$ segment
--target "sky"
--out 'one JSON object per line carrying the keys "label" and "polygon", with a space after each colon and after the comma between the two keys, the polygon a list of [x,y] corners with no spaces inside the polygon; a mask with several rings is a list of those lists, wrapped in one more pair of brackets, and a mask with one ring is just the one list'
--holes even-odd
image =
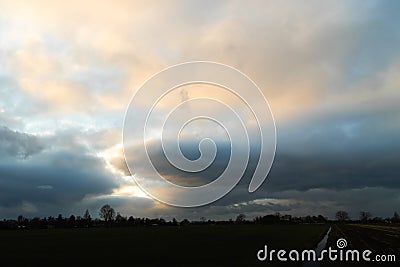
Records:
{"label": "sky", "polygon": [[[0,218],[15,218],[22,213],[25,217],[82,214],[87,208],[95,218],[101,206],[108,203],[123,215],[141,217],[229,219],[243,212],[248,218],[276,212],[298,216],[321,214],[333,218],[336,211],[347,210],[352,218],[357,218],[360,211],[370,211],[373,216],[390,217],[395,210],[400,211],[400,49],[400,3],[396,1],[310,1],[299,3],[288,1],[71,1],[62,4],[55,1],[0,1]],[[276,122],[277,142],[275,160],[267,179],[257,191],[250,194],[247,189],[258,155],[252,151],[248,170],[236,188],[223,198],[209,205],[197,208],[174,208],[152,199],[138,188],[126,167],[122,146],[122,131],[125,112],[133,95],[148,78],[167,67],[192,60],[212,61],[229,65],[242,71],[256,83],[268,101]],[[153,150],[154,162],[168,179],[184,185],[204,184],[218,176],[229,158],[229,147],[220,141],[214,167],[196,175],[190,176],[172,169],[163,160],[157,146]],[[187,99],[211,94],[235,105],[241,103],[217,88],[189,86],[172,93],[159,110],[167,109]],[[223,131],[205,121],[185,130],[188,136],[211,136],[224,139]],[[182,147],[186,156],[196,158],[198,138],[185,138]]]}

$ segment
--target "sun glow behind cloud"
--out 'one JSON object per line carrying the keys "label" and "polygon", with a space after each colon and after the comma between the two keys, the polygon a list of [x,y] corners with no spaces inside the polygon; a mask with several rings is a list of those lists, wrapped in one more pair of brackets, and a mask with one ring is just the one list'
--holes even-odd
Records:
{"label": "sun glow behind cloud", "polygon": [[133,196],[138,197],[151,199],[148,195],[143,192],[139,187],[135,186],[124,186],[120,188],[115,190],[111,195],[112,196],[125,197],[129,197]]}
{"label": "sun glow behind cloud", "polygon": [[107,169],[111,172],[115,174],[123,175],[124,173],[120,170],[115,167],[112,162],[116,160],[122,160],[123,158],[123,148],[122,143],[121,143],[114,146],[103,151],[97,153],[96,155],[104,160]]}

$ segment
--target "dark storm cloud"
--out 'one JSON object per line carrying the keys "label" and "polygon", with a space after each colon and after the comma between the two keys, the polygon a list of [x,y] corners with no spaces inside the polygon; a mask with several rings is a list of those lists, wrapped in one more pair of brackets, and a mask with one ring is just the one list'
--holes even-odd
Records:
{"label": "dark storm cloud", "polygon": [[35,136],[10,130],[10,129],[4,126],[0,126],[0,156],[5,154],[13,157],[24,158],[25,159],[34,154],[40,153],[45,147]]}
{"label": "dark storm cloud", "polygon": [[103,166],[100,161],[90,156],[73,154],[67,151],[61,151],[50,154],[27,161],[1,162],[0,167],[1,186],[0,189],[0,202],[2,206],[18,206],[21,202],[26,201],[34,204],[43,203],[50,203],[56,205],[68,205],[74,202],[82,200],[85,195],[104,193],[109,193],[115,185],[111,179],[104,174]]}
{"label": "dark storm cloud", "polygon": [[1,146],[3,153],[0,154],[0,211],[4,216],[8,215],[13,216],[20,213],[24,213],[40,215],[47,215],[67,210],[81,202],[86,196],[108,194],[117,187],[117,183],[109,172],[105,170],[103,161],[89,154],[85,147],[70,143],[70,149],[48,144],[45,151],[41,145],[42,140],[37,137],[23,133],[17,133],[3,127],[1,133]]}
{"label": "dark storm cloud", "polygon": [[400,155],[400,141],[398,137],[400,133],[400,126],[398,125],[399,111],[390,110],[385,112],[346,113],[333,114],[308,121],[278,128],[278,150],[275,162],[270,175],[270,187],[280,189],[299,189],[303,190],[311,188],[356,188],[368,186],[379,186],[391,188],[400,188],[400,183],[398,176],[400,169],[398,162]]}
{"label": "dark storm cloud", "polygon": [[[400,157],[400,141],[397,134],[400,134],[400,128],[394,124],[399,115],[398,113],[384,114],[365,114],[361,116],[352,114],[339,114],[330,118],[317,118],[313,120],[286,126],[280,129],[278,124],[278,138],[277,151],[274,163],[268,178],[261,189],[267,191],[290,190],[306,190],[314,188],[344,189],[380,186],[390,188],[400,188],[400,182],[398,175],[400,168],[398,161]],[[210,182],[218,177],[226,167],[230,154],[230,144],[219,144],[217,156],[214,163],[205,171],[194,174],[179,171],[166,160],[160,147],[150,149],[149,156],[160,173],[177,182],[186,181],[186,185],[193,186]],[[259,145],[253,143],[248,169],[239,185],[247,186],[258,162]],[[181,146],[183,152],[190,160],[199,157],[198,144],[195,140],[193,143],[186,143]]]}
{"label": "dark storm cloud", "polygon": [[[378,105],[377,107],[358,107],[353,110],[340,110],[327,112],[323,110],[316,111],[316,115],[309,115],[308,119],[288,124],[277,124],[278,140],[275,162],[267,179],[259,190],[251,194],[246,191],[258,159],[259,146],[256,142],[252,144],[251,157],[247,171],[237,187],[226,196],[211,205],[194,209],[181,209],[169,208],[167,214],[174,214],[181,217],[187,216],[196,219],[198,215],[202,214],[215,218],[231,217],[238,213],[246,213],[250,216],[277,211],[296,215],[313,214],[322,214],[333,219],[335,210],[346,209],[356,219],[360,210],[373,210],[376,216],[389,216],[399,204],[400,182],[398,175],[400,168],[398,161],[400,154],[400,127],[398,123],[400,112],[391,104],[383,108]],[[229,145],[219,144],[217,156],[210,173],[206,171],[191,176],[186,173],[178,171],[168,164],[160,148],[151,150],[149,154],[160,172],[174,182],[192,186],[206,183],[216,178],[226,166],[230,150]],[[181,149],[187,158],[194,159],[199,156],[198,141],[182,143]]]}
{"label": "dark storm cloud", "polygon": [[[217,143],[217,154],[214,163],[201,172],[193,173],[182,171],[171,165],[165,157],[161,146],[152,145],[149,151],[149,156],[158,172],[167,179],[174,183],[184,186],[198,186],[206,184],[214,180],[220,176],[228,163],[230,155],[230,145],[227,143]],[[180,144],[180,146],[182,152],[185,157],[192,160],[198,159],[200,157],[200,153],[197,142],[184,142]]]}

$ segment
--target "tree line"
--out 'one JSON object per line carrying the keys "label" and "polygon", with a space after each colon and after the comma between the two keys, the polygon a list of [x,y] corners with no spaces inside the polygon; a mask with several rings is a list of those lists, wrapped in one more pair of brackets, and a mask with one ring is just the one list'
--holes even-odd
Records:
{"label": "tree line", "polygon": [[[332,222],[328,218],[321,215],[315,216],[308,216],[298,217],[290,215],[281,215],[279,212],[262,216],[258,216],[250,220],[247,219],[245,214],[238,214],[235,219],[231,219],[223,221],[208,220],[204,217],[199,218],[199,220],[192,220],[184,219],[180,221],[174,218],[169,221],[162,218],[136,218],[132,216],[123,216],[108,204],[106,204],[99,209],[99,218],[93,218],[87,209],[82,216],[71,215],[65,218],[61,213],[56,217],[51,216],[42,218],[37,217],[31,218],[27,218],[20,214],[16,220],[5,220],[0,221],[0,229],[37,229],[60,228],[80,228],[103,227],[118,227],[141,226],[179,226],[194,225],[217,224],[291,224],[314,223],[318,224]],[[400,224],[400,218],[398,213],[394,212],[393,217],[387,218],[373,217],[371,213],[367,211],[361,211],[359,220],[351,220],[346,211],[341,210],[336,212],[335,216],[336,222],[381,223],[393,223]]]}
{"label": "tree line", "polygon": [[400,217],[396,210],[392,217],[383,218],[376,216],[375,217],[368,211],[360,211],[359,216],[359,220],[350,220],[350,218],[348,212],[341,210],[336,212],[335,217],[337,221],[344,222],[349,221],[367,223],[365,222],[372,223],[400,223]]}

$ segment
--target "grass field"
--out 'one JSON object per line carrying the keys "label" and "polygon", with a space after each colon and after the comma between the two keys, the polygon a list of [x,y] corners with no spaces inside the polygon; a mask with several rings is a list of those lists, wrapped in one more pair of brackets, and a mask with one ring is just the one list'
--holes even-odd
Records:
{"label": "grass field", "polygon": [[[322,237],[330,225],[207,225],[205,226],[166,227],[99,228],[79,229],[55,229],[11,231],[0,231],[0,252],[1,266],[129,266],[284,266],[280,263],[258,262],[256,254],[266,243],[269,248],[277,249],[281,248],[294,249],[313,248]],[[290,266],[301,266],[300,262]]]}
{"label": "grass field", "polygon": [[[361,266],[398,266],[400,254],[400,226],[380,225],[350,224],[337,224],[333,226],[328,239],[327,246],[331,246],[332,248],[336,248],[336,239],[343,238],[347,240],[347,249],[357,249],[361,251],[368,249],[372,251],[374,255],[378,254],[385,255],[395,255],[397,263],[395,262],[370,262],[368,263],[364,262]],[[340,266],[355,266],[355,263],[346,263],[342,262]],[[326,263],[322,266],[337,266],[337,265],[330,263]]]}

